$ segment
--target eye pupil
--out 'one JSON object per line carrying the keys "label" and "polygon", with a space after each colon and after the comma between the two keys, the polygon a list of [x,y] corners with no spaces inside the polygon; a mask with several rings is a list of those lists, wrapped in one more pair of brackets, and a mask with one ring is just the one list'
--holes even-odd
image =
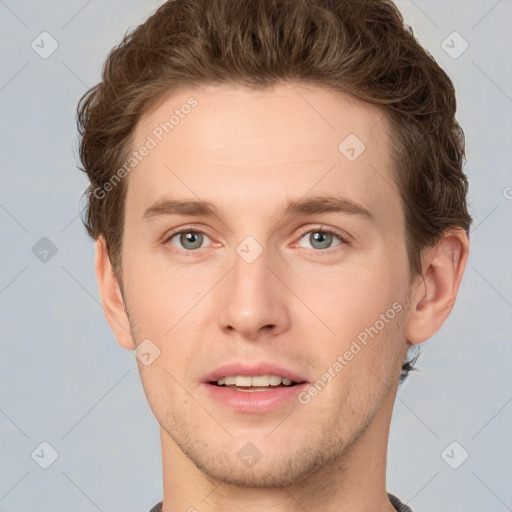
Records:
{"label": "eye pupil", "polygon": [[[332,234],[317,231],[310,235],[310,241],[312,246],[316,249],[320,249],[327,248],[331,245],[333,236]],[[320,244],[320,246],[315,246],[315,244]]]}
{"label": "eye pupil", "polygon": [[181,234],[180,238],[180,242],[185,249],[196,249],[201,247],[203,240],[203,236],[201,233],[193,232],[187,232]]}

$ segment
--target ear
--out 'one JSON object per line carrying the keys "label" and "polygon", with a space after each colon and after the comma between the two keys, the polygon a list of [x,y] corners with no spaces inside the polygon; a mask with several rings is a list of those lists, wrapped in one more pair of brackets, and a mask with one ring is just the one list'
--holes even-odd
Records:
{"label": "ear", "polygon": [[100,236],[95,243],[95,270],[105,317],[111,328],[120,346],[126,349],[131,350],[135,349],[129,322],[120,288],[112,268],[104,237]]}
{"label": "ear", "polygon": [[461,228],[455,228],[447,231],[435,246],[426,250],[422,256],[422,273],[415,281],[411,296],[411,306],[406,330],[407,340],[412,344],[419,344],[430,338],[438,331],[449,315],[454,305],[469,254],[469,240],[465,231]]}

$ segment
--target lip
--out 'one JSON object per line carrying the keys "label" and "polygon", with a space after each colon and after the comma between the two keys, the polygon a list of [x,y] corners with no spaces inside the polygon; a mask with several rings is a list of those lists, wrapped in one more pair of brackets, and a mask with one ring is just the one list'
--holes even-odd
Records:
{"label": "lip", "polygon": [[[224,365],[205,375],[201,384],[207,396],[224,406],[237,412],[252,413],[263,413],[272,411],[284,406],[294,400],[298,403],[298,395],[308,387],[309,383],[296,372],[273,364],[263,362],[259,363],[236,362]],[[297,383],[293,386],[281,387],[271,387],[263,391],[239,391],[215,385],[211,383],[216,382],[219,378],[227,376],[259,376],[261,375],[274,375],[287,378]]]}
{"label": "lip", "polygon": [[209,383],[202,383],[201,385],[207,397],[236,412],[258,414],[270,412],[280,408],[294,401],[298,407],[299,403],[298,395],[306,390],[309,385],[308,383],[295,384],[294,386],[270,388],[264,391],[239,391],[214,385]]}
{"label": "lip", "polygon": [[205,375],[202,380],[205,383],[215,382],[222,377],[231,376],[254,376],[273,375],[287,378],[299,384],[307,382],[306,379],[299,375],[297,372],[283,368],[274,364],[262,362],[258,363],[235,362],[224,365]]}

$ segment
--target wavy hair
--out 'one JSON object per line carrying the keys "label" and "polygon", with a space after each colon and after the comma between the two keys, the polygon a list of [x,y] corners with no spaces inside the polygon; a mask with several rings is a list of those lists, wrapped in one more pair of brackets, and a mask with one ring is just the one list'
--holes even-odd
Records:
{"label": "wavy hair", "polygon": [[[466,202],[468,184],[463,169],[465,154],[464,133],[455,118],[456,100],[452,81],[416,39],[391,0],[170,0],[164,4],[144,23],[125,35],[121,43],[110,52],[103,67],[101,82],[89,90],[80,100],[77,111],[81,168],[90,179],[84,224],[91,238],[104,237],[116,277],[122,283],[121,259],[126,180],[122,180],[103,197],[94,192],[106,185],[129,157],[134,129],[140,117],[177,89],[215,83],[264,88],[283,81],[305,82],[347,93],[382,108],[387,118],[391,133],[394,178],[401,197],[405,215],[406,243],[411,279],[421,271],[421,252],[435,244],[449,227],[461,227],[469,233],[471,221]],[[401,383],[413,368],[411,359],[402,366]]]}

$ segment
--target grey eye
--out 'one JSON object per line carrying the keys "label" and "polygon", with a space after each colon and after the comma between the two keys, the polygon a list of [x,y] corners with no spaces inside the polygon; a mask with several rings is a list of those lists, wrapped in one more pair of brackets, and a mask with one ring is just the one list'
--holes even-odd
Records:
{"label": "grey eye", "polygon": [[318,232],[312,232],[309,239],[313,248],[320,249],[324,249],[330,247],[334,236],[328,233]]}
{"label": "grey eye", "polygon": [[179,242],[184,249],[189,250],[199,249],[202,245],[204,240],[204,236],[202,233],[191,231],[179,233],[174,236],[179,236]]}
{"label": "grey eye", "polygon": [[[342,239],[338,236],[321,230],[317,230],[315,231],[311,231],[302,236],[301,241],[302,243],[306,238],[306,242],[311,248],[319,250],[327,249],[340,244]],[[332,243],[338,238],[338,243]]]}

